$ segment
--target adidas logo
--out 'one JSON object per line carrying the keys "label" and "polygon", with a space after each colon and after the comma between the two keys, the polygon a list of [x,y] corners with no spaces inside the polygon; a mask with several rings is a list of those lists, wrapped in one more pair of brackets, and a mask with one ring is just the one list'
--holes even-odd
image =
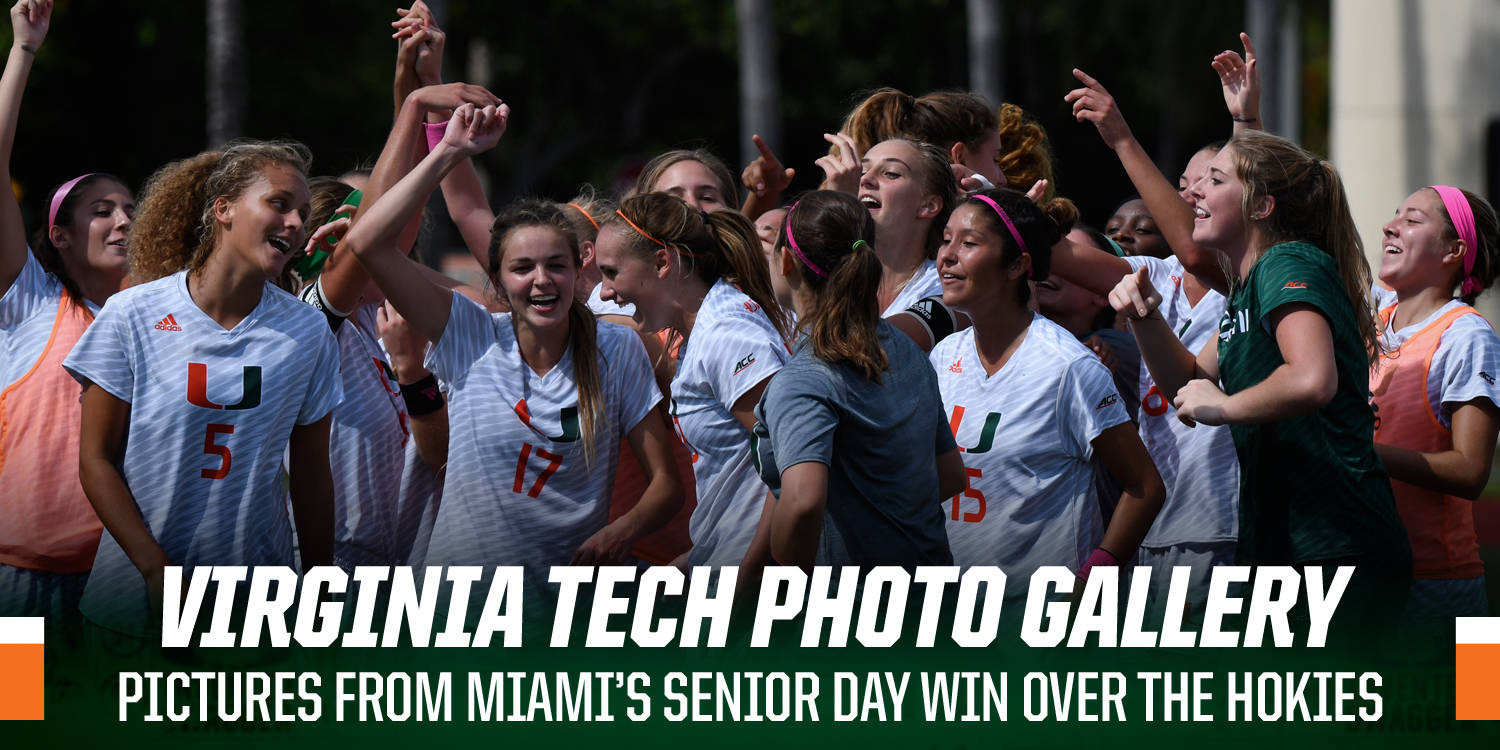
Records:
{"label": "adidas logo", "polygon": [[948,370],[953,373],[961,374],[963,371],[961,358],[949,365]]}
{"label": "adidas logo", "polygon": [[181,331],[182,329],[178,324],[173,315],[170,314],[155,324],[154,328],[158,330],[169,331]]}

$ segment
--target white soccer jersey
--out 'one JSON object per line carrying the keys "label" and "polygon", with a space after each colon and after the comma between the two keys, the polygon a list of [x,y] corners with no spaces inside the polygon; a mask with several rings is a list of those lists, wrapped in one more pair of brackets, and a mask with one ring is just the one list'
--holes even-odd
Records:
{"label": "white soccer jersey", "polygon": [[632,304],[621,304],[616,300],[604,301],[601,294],[602,282],[594,287],[586,304],[590,311],[597,316],[608,315],[615,315],[627,317],[634,317],[636,307]]}
{"label": "white soccer jersey", "polygon": [[887,317],[904,311],[926,297],[942,295],[941,278],[934,260],[927,259],[923,261],[914,275],[882,313],[880,317]]}
{"label": "white soccer jersey", "polygon": [[408,550],[399,550],[397,517],[410,430],[408,413],[397,382],[378,339],[376,324],[378,304],[363,304],[338,328],[337,337],[345,400],[334,410],[330,444],[330,464],[334,481],[335,511],[335,563],[351,572],[356,565],[399,565]]}
{"label": "white soccer jersey", "polygon": [[1107,368],[1069,332],[1042,316],[1035,314],[1024,339],[1000,371],[988,376],[979,361],[972,327],[941,340],[930,354],[947,414],[967,470],[967,488],[958,499],[944,500],[949,543],[956,565],[999,565],[1014,581],[1007,590],[1025,592],[1025,580],[1041,565],[1063,565],[1077,571],[1103,536],[1101,513],[1093,485],[1092,441],[1108,428],[1130,421]]}
{"label": "white soccer jersey", "polygon": [[[1163,547],[1185,543],[1230,542],[1237,540],[1239,479],[1237,453],[1228,426],[1188,426],[1178,419],[1175,409],[1153,381],[1143,358],[1141,363],[1140,384],[1139,433],[1162,478],[1166,491],[1165,502],[1142,544],[1148,547]],[[1216,333],[1227,302],[1222,294],[1209,289],[1196,305],[1190,303],[1182,283],[1188,272],[1175,256],[1164,259],[1141,256],[1126,257],[1133,272],[1146,266],[1151,284],[1164,298],[1159,308],[1169,326],[1188,349],[1196,355]]]}
{"label": "white soccer jersey", "polygon": [[733,416],[731,408],[742,395],[781,369],[790,356],[789,349],[764,311],[744,293],[720,279],[702,301],[691,335],[681,351],[679,366],[671,384],[670,413],[680,438],[691,452],[698,503],[688,523],[693,546],[688,557],[691,565],[740,565],[754,535],[768,490],[754,467],[750,449],[751,433]]}
{"label": "white soccer jersey", "polygon": [[[286,513],[281,478],[282,460],[293,426],[311,424],[327,416],[342,398],[337,346],[322,315],[291,295],[267,284],[254,311],[229,331],[201,311],[188,294],[185,271],[115,294],[63,364],[79,382],[91,382],[131,405],[122,473],[147,527],[174,565],[289,565],[293,563],[291,522]],[[149,633],[158,624],[149,622],[145,581],[106,528],[82,603],[83,614],[104,627],[138,635]]]}
{"label": "white soccer jersey", "polygon": [[[1454,407],[1479,398],[1486,399],[1500,407],[1500,389],[1495,378],[1500,378],[1500,337],[1483,317],[1471,314],[1459,317],[1444,331],[1427,373],[1426,390],[1430,408],[1444,428],[1451,429],[1452,414]],[[1400,347],[1409,338],[1454,308],[1466,304],[1454,298],[1422,321],[1411,324],[1397,331],[1384,331],[1381,338],[1383,346],[1390,350]]]}
{"label": "white soccer jersey", "polygon": [[427,565],[527,565],[531,585],[546,584],[548,566],[567,564],[578,547],[608,522],[610,496],[621,438],[639,423],[661,399],[645,350],[634,330],[600,321],[597,325],[598,363],[603,393],[591,464],[586,461],[571,347],[545,375],[538,375],[523,361],[508,313],[492,314],[461,295],[453,294],[448,327],[427,354],[427,367],[449,384],[449,453],[443,495],[425,558]]}
{"label": "white soccer jersey", "polygon": [[[63,293],[63,284],[54,276],[46,272],[29,250],[22,270],[11,286],[0,299],[0,389],[7,387],[21,379],[38,362],[49,340]],[[91,312],[97,314],[100,308],[85,299],[84,303]]]}

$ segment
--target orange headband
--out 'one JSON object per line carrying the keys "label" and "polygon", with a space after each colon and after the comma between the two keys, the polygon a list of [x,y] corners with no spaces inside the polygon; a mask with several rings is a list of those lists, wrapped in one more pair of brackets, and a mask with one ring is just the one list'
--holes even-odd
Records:
{"label": "orange headband", "polygon": [[668,245],[644,230],[629,219],[621,210],[617,209],[616,213],[630,226],[634,229],[641,235],[652,242],[664,248],[668,248]]}
{"label": "orange headband", "polygon": [[597,232],[600,228],[599,224],[595,221],[589,213],[575,202],[570,202],[565,205],[573,207],[581,213],[587,219]]}

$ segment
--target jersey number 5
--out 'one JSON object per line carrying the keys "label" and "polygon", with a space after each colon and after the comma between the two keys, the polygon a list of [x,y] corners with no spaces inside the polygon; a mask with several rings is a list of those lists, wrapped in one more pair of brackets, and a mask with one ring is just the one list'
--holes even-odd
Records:
{"label": "jersey number 5", "polygon": [[526,493],[528,497],[535,498],[539,497],[547,481],[560,467],[564,457],[539,448],[535,448],[529,443],[524,443],[518,462],[512,492],[519,493],[523,492],[527,466],[533,451],[538,458],[548,461],[547,467],[542,470],[535,481]]}
{"label": "jersey number 5", "polygon": [[228,447],[216,443],[216,436],[223,434],[234,434],[234,425],[211,423],[207,425],[204,443],[204,454],[219,456],[221,464],[217,469],[201,469],[201,478],[217,480],[225,478],[230,471],[232,458],[231,453]]}

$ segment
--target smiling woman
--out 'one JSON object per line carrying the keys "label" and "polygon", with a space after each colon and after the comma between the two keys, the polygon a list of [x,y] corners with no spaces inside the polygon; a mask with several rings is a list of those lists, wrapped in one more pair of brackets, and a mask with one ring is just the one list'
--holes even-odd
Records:
{"label": "smiling woman", "polygon": [[1162,302],[1144,267],[1123,279],[1111,294],[1112,305],[1127,313],[1147,364],[1160,389],[1186,424],[1230,424],[1241,466],[1238,559],[1243,564],[1314,566],[1359,565],[1346,598],[1345,623],[1363,627],[1401,611],[1409,586],[1413,561],[1384,469],[1371,443],[1376,421],[1368,403],[1370,366],[1379,347],[1367,298],[1369,274],[1339,176],[1332,166],[1286,140],[1255,131],[1240,132],[1209,162],[1207,174],[1188,189],[1195,212],[1193,241],[1225,254],[1234,284],[1217,332],[1196,356],[1183,346],[1156,308]]}
{"label": "smiling woman", "polygon": [[1500,426],[1500,392],[1493,375],[1500,371],[1500,336],[1470,305],[1493,282],[1500,262],[1500,228],[1494,209],[1482,197],[1458,188],[1439,184],[1413,192],[1384,227],[1380,279],[1392,292],[1379,295],[1383,353],[1369,379],[1377,416],[1374,437],[1377,452],[1392,477],[1392,487],[1416,564],[1407,615],[1421,619],[1487,614],[1488,608],[1472,505],[1488,481]]}
{"label": "smiling woman", "polygon": [[[964,490],[949,501],[947,531],[956,565],[999,565],[1018,581],[1044,566],[1063,564],[1083,578],[1097,565],[1115,566],[1132,559],[1161,507],[1165,493],[1158,471],[1145,449],[1106,367],[1072,333],[1029,309],[1030,279],[1046,279],[1053,252],[1075,214],[1061,204],[1053,204],[1051,215],[1020,193],[1002,188],[975,194],[951,214],[938,255],[945,304],[972,317],[974,326],[940,341],[930,355],[954,436],[963,452],[968,479]],[[1104,525],[1094,488],[1093,460],[1100,462],[1123,490],[1108,526]],[[1012,588],[1007,595],[1020,596],[1024,591]],[[996,444],[996,434],[1003,435],[1004,447]]]}
{"label": "smiling woman", "polygon": [[680,360],[670,384],[670,414],[680,436],[691,452],[698,502],[688,525],[693,546],[684,559],[691,564],[734,565],[741,563],[750,548],[767,491],[757,477],[751,458],[752,411],[771,378],[788,359],[787,315],[775,299],[760,242],[749,220],[732,210],[701,211],[672,195],[656,192],[625,199],[619,210],[602,224],[597,247],[603,299],[635,304],[635,317],[644,332],[668,329],[683,337]]}
{"label": "smiling woman", "polygon": [[[119,289],[126,271],[125,247],[136,208],[131,192],[119,179],[101,172],[72,178],[51,192],[45,224],[35,230],[28,249],[20,207],[12,190],[0,194],[0,337],[6,341],[6,357],[0,357],[0,485],[7,493],[4,524],[0,524],[0,615],[45,616],[54,633],[76,631],[78,601],[98,544],[101,526],[75,474],[55,468],[77,464],[79,411],[77,386],[58,365],[92,322],[101,305]],[[51,2],[22,0],[11,11],[14,39],[0,84],[0,168],[7,183],[21,99],[30,69],[50,23]]]}
{"label": "smiling woman", "polygon": [[289,456],[290,496],[303,566],[329,564],[332,545],[332,489],[328,460],[329,414],[342,397],[336,344],[318,312],[271,283],[302,247],[309,197],[305,171],[310,156],[300,144],[250,142],[167,165],[148,182],[132,247],[138,284],[116,296],[62,364],[84,386],[79,469],[82,485],[106,529],[82,603],[83,614],[94,624],[141,638],[158,628],[163,568],[169,565],[290,565],[295,557],[280,476],[284,456]]}
{"label": "smiling woman", "polygon": [[[671,460],[667,426],[652,413],[661,398],[639,337],[623,326],[597,321],[575,294],[581,260],[578,239],[562,206],[524,200],[503,208],[494,221],[486,266],[511,311],[495,314],[421,275],[393,242],[430,193],[457,164],[493,147],[507,128],[509,106],[460,106],[430,153],[365,212],[343,240],[391,303],[432,345],[425,364],[449,387],[450,438],[445,486],[425,562],[429,565],[525,565],[529,597],[548,597],[547,568],[569,564],[620,564],[638,539],[665,524],[681,504],[681,492]],[[609,502],[619,447],[627,437],[648,481],[640,503],[618,519],[609,522]]]}

